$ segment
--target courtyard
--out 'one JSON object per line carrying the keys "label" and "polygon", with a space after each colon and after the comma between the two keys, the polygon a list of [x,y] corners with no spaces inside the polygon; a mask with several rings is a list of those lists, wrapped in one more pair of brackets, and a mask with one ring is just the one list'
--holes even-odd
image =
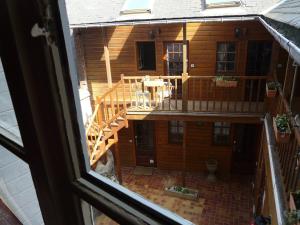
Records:
{"label": "courtyard", "polygon": [[[133,167],[127,167],[122,169],[123,179],[123,185],[133,191],[139,194],[153,202],[174,212],[195,224],[208,225],[245,225],[250,224],[252,217],[252,205],[253,207],[252,191],[251,176],[247,175],[233,175],[229,178],[223,179],[219,179],[213,183],[206,181],[206,174],[194,173],[186,173],[186,185],[187,187],[199,190],[199,198],[196,200],[187,200],[166,195],[163,188],[171,183],[175,184],[179,184],[181,177],[181,172],[153,169],[152,175],[135,175]],[[100,216],[97,220],[97,225],[117,224],[106,217]]]}

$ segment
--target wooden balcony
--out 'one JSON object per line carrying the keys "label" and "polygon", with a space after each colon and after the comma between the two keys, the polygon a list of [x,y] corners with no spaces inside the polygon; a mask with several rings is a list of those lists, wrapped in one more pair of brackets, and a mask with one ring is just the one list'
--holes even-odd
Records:
{"label": "wooden balcony", "polygon": [[159,112],[170,113],[168,112],[191,113],[223,113],[246,114],[263,114],[265,111],[265,89],[266,77],[262,76],[236,76],[237,81],[235,86],[220,87],[216,81],[214,76],[194,76],[153,76],[149,77],[141,76],[122,76],[122,80],[124,93],[126,99],[127,109],[129,113],[138,112],[152,113]]}

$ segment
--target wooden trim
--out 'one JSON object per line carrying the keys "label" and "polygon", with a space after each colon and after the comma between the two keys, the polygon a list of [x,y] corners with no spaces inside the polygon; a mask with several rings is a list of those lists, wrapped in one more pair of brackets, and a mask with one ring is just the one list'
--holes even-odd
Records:
{"label": "wooden trim", "polygon": [[111,70],[110,57],[108,45],[107,39],[106,28],[104,27],[102,27],[102,31],[103,43],[104,49],[105,63],[106,67],[107,79],[108,87],[112,88],[112,75]]}
{"label": "wooden trim", "polygon": [[[134,42],[134,49],[135,55],[134,55],[136,67],[136,72],[137,74],[142,73],[144,74],[149,73],[157,73],[157,67],[158,63],[157,56],[158,56],[157,51],[158,53],[157,46],[157,41],[156,39],[152,40],[146,39],[135,39]],[[141,70],[137,67],[139,67],[139,59],[138,57],[139,55],[137,46],[138,42],[154,42],[155,48],[155,70]]]}
{"label": "wooden trim", "polygon": [[185,121],[183,121],[183,141],[182,145],[183,153],[183,165],[182,169],[183,167],[182,174],[182,186],[185,187],[186,185],[186,160],[187,162],[186,158],[187,142],[187,122]]}
{"label": "wooden trim", "polygon": [[188,70],[187,67],[188,69],[188,55],[187,48],[188,50],[187,37],[187,32],[186,23],[183,23],[183,74],[187,74]]}

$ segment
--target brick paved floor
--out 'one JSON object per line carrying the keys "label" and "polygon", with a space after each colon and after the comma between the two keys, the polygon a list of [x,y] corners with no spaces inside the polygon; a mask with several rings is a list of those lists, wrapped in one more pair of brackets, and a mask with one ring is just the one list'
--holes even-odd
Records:
{"label": "brick paved floor", "polygon": [[21,225],[21,223],[19,221],[0,199],[0,225]]}
{"label": "brick paved floor", "polygon": [[[249,225],[251,220],[252,202],[251,181],[251,177],[235,175],[229,179],[223,180],[219,180],[214,183],[207,182],[204,174],[188,173],[186,177],[186,185],[191,188],[199,190],[200,196],[199,200],[196,202],[187,200],[175,199],[172,197],[167,197],[162,194],[164,187],[169,184],[178,184],[181,178],[180,173],[179,172],[159,170],[155,169],[152,176],[134,175],[133,172],[133,168],[123,168],[123,185],[156,203],[169,209],[196,224],[203,225]],[[114,224],[105,219],[104,220],[100,220],[98,224]]]}

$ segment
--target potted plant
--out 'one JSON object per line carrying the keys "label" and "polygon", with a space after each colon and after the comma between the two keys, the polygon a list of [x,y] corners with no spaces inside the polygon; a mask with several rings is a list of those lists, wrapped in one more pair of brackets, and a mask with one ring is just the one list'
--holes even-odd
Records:
{"label": "potted plant", "polygon": [[184,199],[195,200],[198,198],[198,190],[188,188],[174,185],[165,188],[165,193],[170,196],[182,198]]}
{"label": "potted plant", "polygon": [[299,225],[300,223],[299,224],[300,216],[300,211],[298,210],[291,210],[286,212],[285,211],[286,223],[284,224],[289,225]]}
{"label": "potted plant", "polygon": [[286,114],[280,114],[282,115],[276,114],[278,115],[274,118],[273,119],[273,125],[275,133],[276,141],[279,143],[288,143],[290,138],[291,132],[289,124],[289,120]]}
{"label": "potted plant", "polygon": [[266,83],[266,93],[267,97],[268,97],[272,98],[276,96],[277,92],[277,88],[279,87],[279,83],[274,81],[270,81]]}
{"label": "potted plant", "polygon": [[227,76],[217,75],[215,79],[216,83],[216,86],[219,87],[237,87],[238,81],[238,79],[232,76]]}

